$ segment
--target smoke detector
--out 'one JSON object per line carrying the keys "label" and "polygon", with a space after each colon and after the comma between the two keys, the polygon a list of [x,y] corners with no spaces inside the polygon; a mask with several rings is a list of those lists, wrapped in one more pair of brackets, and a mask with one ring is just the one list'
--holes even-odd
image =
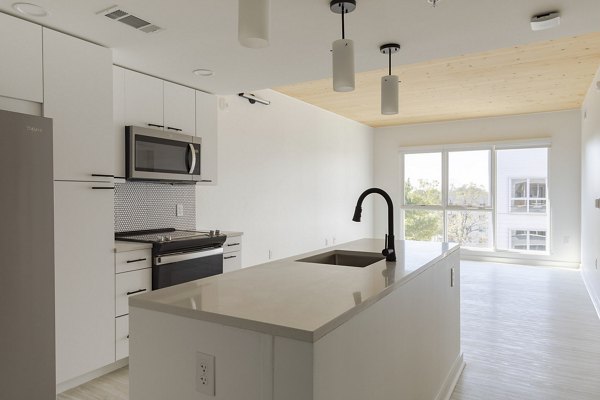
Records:
{"label": "smoke detector", "polygon": [[124,10],[117,6],[114,6],[107,9],[101,11],[96,14],[103,15],[115,21],[117,21],[129,26],[137,30],[147,33],[153,33],[162,30],[162,28],[143,19]]}
{"label": "smoke detector", "polygon": [[534,15],[531,19],[531,27],[532,31],[539,31],[554,28],[560,26],[561,17],[559,11],[554,11],[548,12],[542,14]]}

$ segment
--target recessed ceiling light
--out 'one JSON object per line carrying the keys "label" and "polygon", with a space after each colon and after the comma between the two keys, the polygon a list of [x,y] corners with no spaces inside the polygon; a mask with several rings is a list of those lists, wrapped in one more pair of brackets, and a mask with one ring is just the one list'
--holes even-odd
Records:
{"label": "recessed ceiling light", "polygon": [[554,28],[559,26],[561,21],[561,15],[559,11],[553,11],[546,13],[535,15],[531,18],[531,27],[532,31],[539,31]]}
{"label": "recessed ceiling light", "polygon": [[214,72],[212,70],[208,69],[197,69],[193,71],[194,75],[206,77],[213,76],[214,74]]}
{"label": "recessed ceiling light", "polygon": [[14,3],[12,6],[15,10],[25,15],[36,17],[44,17],[50,14],[43,8],[35,4],[29,3]]}

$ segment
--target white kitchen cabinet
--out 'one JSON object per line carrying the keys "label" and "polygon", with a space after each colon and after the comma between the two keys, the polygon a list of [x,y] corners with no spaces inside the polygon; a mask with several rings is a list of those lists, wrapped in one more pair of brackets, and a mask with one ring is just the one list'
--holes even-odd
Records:
{"label": "white kitchen cabinet", "polygon": [[223,273],[225,273],[241,269],[242,267],[241,253],[242,247],[242,235],[237,236],[228,236],[223,246],[224,253],[223,256]]}
{"label": "white kitchen cabinet", "polygon": [[129,313],[129,307],[128,305],[129,297],[142,293],[149,293],[152,289],[152,277],[151,268],[116,274],[115,282],[115,316],[118,317],[125,315]]}
{"label": "white kitchen cabinet", "polygon": [[40,26],[6,14],[0,13],[0,49],[2,49],[0,67],[0,96],[43,103],[42,53],[42,27]]}
{"label": "white kitchen cabinet", "polygon": [[146,127],[153,127],[162,130],[164,126],[163,87],[163,81],[157,78],[128,70],[124,70],[125,94],[125,125],[132,125]]}
{"label": "white kitchen cabinet", "polygon": [[438,359],[437,363],[440,375],[449,369],[455,360],[456,354],[460,353],[460,260],[459,251],[456,251],[435,265],[435,270],[434,294],[437,298],[436,322],[435,333],[436,331],[436,344],[435,349]]}
{"label": "white kitchen cabinet", "polygon": [[194,135],[196,130],[196,123],[195,90],[184,86],[175,84],[170,82],[164,81],[164,129],[167,131],[172,131],[187,134]]}
{"label": "white kitchen cabinet", "polygon": [[125,272],[133,271],[142,269],[151,268],[152,264],[151,253],[151,249],[146,249],[120,252],[116,253],[115,260],[115,273],[118,274]]}
{"label": "white kitchen cabinet", "polygon": [[241,252],[237,252],[224,253],[223,257],[223,273],[225,273],[241,269]]}
{"label": "white kitchen cabinet", "polygon": [[115,177],[124,178],[126,174],[125,169],[125,115],[125,69],[117,66],[113,66],[113,114],[114,136],[114,158],[115,162],[114,173]]}
{"label": "white kitchen cabinet", "polygon": [[110,133],[113,112],[112,108],[113,94],[112,57],[111,50],[43,27],[44,106],[43,115],[53,119],[54,147],[54,180],[90,181],[105,181],[114,174],[114,144]]}
{"label": "white kitchen cabinet", "polygon": [[129,353],[129,317],[130,316],[127,315],[116,318],[115,337],[115,360],[117,361],[122,359],[128,357]]}
{"label": "white kitchen cabinet", "polygon": [[218,102],[216,96],[200,91],[196,91],[196,136],[202,138],[201,149],[201,180],[200,184],[216,185],[218,176]]}
{"label": "white kitchen cabinet", "polygon": [[61,383],[102,367],[115,361],[115,339],[114,254],[114,223],[113,219],[114,191],[108,183],[63,182],[55,182],[55,274],[56,314],[56,343],[57,383]]}

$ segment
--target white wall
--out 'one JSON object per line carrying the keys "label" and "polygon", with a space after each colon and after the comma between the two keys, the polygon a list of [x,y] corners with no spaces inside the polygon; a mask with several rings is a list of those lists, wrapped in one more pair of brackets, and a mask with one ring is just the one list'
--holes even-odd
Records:
{"label": "white wall", "polygon": [[197,186],[197,228],[243,231],[243,265],[248,266],[268,261],[269,250],[273,251],[273,258],[277,259],[324,247],[326,238],[331,246],[334,237],[338,243],[371,236],[373,226],[372,207],[366,202],[363,223],[351,222],[356,201],[362,191],[373,185],[373,129],[363,125],[270,90],[255,92],[272,102],[270,106],[252,105],[238,96],[223,97],[229,107],[219,111],[219,137],[218,186]]}
{"label": "white wall", "polygon": [[[579,110],[488,118],[381,128],[375,130],[375,163],[374,167],[375,185],[389,192],[396,204],[400,204],[399,194],[400,184],[400,169],[398,152],[400,147],[515,140],[542,138],[552,138],[552,149],[549,155],[549,192],[552,208],[551,223],[553,234],[551,242],[552,252],[549,256],[534,256],[539,259],[578,264],[580,260],[580,153],[580,136],[581,122]],[[384,219],[376,218],[375,236],[386,231]],[[381,214],[380,203],[376,203],[375,214]],[[399,216],[395,225],[399,227]]]}
{"label": "white wall", "polygon": [[594,200],[600,197],[600,92],[596,88],[596,83],[600,78],[600,69],[588,92],[582,110],[582,197],[581,201],[582,221],[582,272],[596,306],[600,311],[600,271],[596,263],[600,255],[600,209],[595,208]]}

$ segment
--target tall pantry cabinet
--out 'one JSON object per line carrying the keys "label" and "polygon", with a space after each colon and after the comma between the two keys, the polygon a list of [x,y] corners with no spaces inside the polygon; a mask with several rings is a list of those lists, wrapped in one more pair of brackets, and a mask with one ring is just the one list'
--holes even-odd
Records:
{"label": "tall pantry cabinet", "polygon": [[114,145],[112,132],[112,56],[110,50],[43,27],[43,116],[53,118],[54,129],[55,233],[56,329],[57,383],[64,382],[114,362],[114,249],[114,225],[113,218],[114,196]]}

